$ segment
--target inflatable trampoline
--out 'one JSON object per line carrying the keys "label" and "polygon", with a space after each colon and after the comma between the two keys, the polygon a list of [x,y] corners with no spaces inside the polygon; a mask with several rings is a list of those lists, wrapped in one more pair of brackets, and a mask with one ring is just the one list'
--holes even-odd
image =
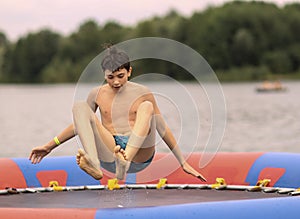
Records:
{"label": "inflatable trampoline", "polygon": [[209,180],[205,184],[198,179],[186,174],[179,168],[160,178],[156,178],[159,172],[165,173],[164,169],[177,165],[175,158],[163,159],[167,154],[159,153],[155,155],[154,161],[162,160],[159,162],[154,162],[141,172],[134,174],[128,174],[125,181],[117,182],[107,171],[100,181],[95,180],[80,169],[76,164],[75,157],[47,157],[39,165],[32,165],[27,158],[0,158],[0,218],[106,218],[179,218],[252,218],[298,218],[298,207],[300,203],[300,193],[297,189],[300,185],[300,154],[280,153],[227,153],[223,152],[216,154],[208,165],[201,169],[198,166],[202,154],[196,153],[188,156],[189,163]]}

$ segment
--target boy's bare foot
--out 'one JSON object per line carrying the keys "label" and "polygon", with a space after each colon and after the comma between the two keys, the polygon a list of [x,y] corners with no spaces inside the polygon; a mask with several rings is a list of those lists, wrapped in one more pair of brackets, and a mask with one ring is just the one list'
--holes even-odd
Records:
{"label": "boy's bare foot", "polygon": [[114,150],[114,155],[116,166],[116,178],[120,180],[123,180],[128,169],[129,169],[130,163],[130,162],[125,159],[125,151],[118,145],[117,145]]}
{"label": "boy's bare foot", "polygon": [[98,168],[93,165],[89,157],[84,150],[80,149],[79,148],[76,158],[77,163],[82,170],[83,170],[97,180],[100,180],[103,176],[103,174],[101,170],[100,171],[100,167]]}

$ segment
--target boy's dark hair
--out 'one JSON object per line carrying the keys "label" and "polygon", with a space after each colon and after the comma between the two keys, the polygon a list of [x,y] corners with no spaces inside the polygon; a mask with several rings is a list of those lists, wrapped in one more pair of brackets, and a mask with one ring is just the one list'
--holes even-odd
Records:
{"label": "boy's dark hair", "polygon": [[123,51],[118,49],[115,46],[109,45],[106,46],[107,53],[104,57],[101,63],[101,65],[103,72],[106,70],[113,72],[117,71],[123,68],[125,68],[128,72],[130,68],[130,63],[128,55]]}

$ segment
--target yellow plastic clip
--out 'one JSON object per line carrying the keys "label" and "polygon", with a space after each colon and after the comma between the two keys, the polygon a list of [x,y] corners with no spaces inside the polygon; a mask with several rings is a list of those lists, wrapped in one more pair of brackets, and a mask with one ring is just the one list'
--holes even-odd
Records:
{"label": "yellow plastic clip", "polygon": [[267,187],[271,181],[270,179],[264,179],[262,180],[258,180],[258,183],[257,181],[256,186],[263,187]]}
{"label": "yellow plastic clip", "polygon": [[262,180],[258,180],[256,184],[256,185],[249,189],[247,190],[250,191],[260,191],[264,188],[262,187],[267,187],[271,181],[270,179],[264,179]]}
{"label": "yellow plastic clip", "polygon": [[63,191],[63,187],[58,185],[60,184],[56,181],[50,181],[49,183],[49,187],[52,187],[54,191]]}
{"label": "yellow plastic clip", "polygon": [[109,179],[108,181],[108,185],[107,185],[109,190],[120,189],[120,184],[119,186],[118,181],[115,177],[114,179]]}
{"label": "yellow plastic clip", "polygon": [[160,189],[166,185],[167,181],[167,179],[165,178],[161,178],[156,186],[157,189]]}
{"label": "yellow plastic clip", "polygon": [[214,189],[218,189],[225,188],[227,186],[226,182],[224,178],[216,178],[216,183],[211,185],[211,188]]}

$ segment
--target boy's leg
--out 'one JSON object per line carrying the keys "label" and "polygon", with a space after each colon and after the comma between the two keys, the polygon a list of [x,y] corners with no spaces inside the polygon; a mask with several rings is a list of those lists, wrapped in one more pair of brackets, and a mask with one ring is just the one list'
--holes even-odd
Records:
{"label": "boy's leg", "polygon": [[[128,170],[130,163],[138,153],[150,131],[150,127],[153,114],[153,106],[151,102],[147,101],[141,103],[137,111],[136,120],[132,132],[130,136],[125,150],[122,149],[118,146],[116,146],[114,152],[116,159],[116,175],[118,179],[123,179],[127,170]],[[153,150],[148,150],[151,154],[148,156],[153,156]],[[148,146],[154,146],[154,141],[153,144]],[[152,130],[153,132],[156,130]]]}
{"label": "boy's leg", "polygon": [[75,128],[78,135],[85,150],[79,149],[79,153],[77,155],[77,162],[81,168],[96,179],[102,178],[102,173],[100,169],[100,165],[99,158],[104,161],[110,162],[114,160],[113,156],[113,152],[115,145],[113,137],[110,132],[105,129],[99,121],[95,114],[90,108],[86,102],[76,102],[73,107],[73,116]]}
{"label": "boy's leg", "polygon": [[[130,161],[134,160],[133,159],[141,148],[146,138],[150,132],[151,121],[153,116],[153,106],[151,102],[150,101],[146,101],[142,103],[141,103],[139,107],[138,107],[135,124],[134,123],[133,129],[127,144],[125,151],[125,156],[126,160]],[[152,145],[146,145],[149,146],[154,146]],[[156,130],[151,130],[154,131]]]}

